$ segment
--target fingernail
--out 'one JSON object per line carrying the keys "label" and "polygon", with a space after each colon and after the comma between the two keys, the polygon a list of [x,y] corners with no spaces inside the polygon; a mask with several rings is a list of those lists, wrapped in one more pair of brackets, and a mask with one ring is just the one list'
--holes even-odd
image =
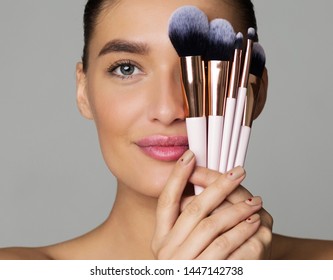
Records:
{"label": "fingernail", "polygon": [[248,199],[245,201],[248,205],[253,206],[257,206],[262,204],[262,200],[261,197],[257,196],[256,197],[252,197]]}
{"label": "fingernail", "polygon": [[243,176],[245,174],[245,170],[240,166],[238,167],[237,167],[228,172],[227,175],[230,180],[236,180]]}
{"label": "fingernail", "polygon": [[194,157],[194,153],[192,151],[188,150],[182,155],[182,156],[179,160],[180,163],[184,165],[185,165],[189,164]]}
{"label": "fingernail", "polygon": [[247,219],[246,220],[247,223],[251,224],[255,223],[260,220],[260,216],[259,214],[255,214],[251,216]]}

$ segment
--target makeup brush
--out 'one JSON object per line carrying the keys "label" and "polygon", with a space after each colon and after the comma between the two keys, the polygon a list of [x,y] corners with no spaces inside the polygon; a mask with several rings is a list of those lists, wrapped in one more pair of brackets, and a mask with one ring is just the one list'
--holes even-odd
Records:
{"label": "makeup brush", "polygon": [[250,68],[249,73],[250,73],[249,80],[251,82],[253,82],[253,78],[258,79],[256,78],[262,79],[262,78],[266,63],[266,57],[265,52],[263,48],[260,43],[254,41],[253,46],[252,55]]}
{"label": "makeup brush", "polygon": [[[236,104],[239,91],[239,89],[237,94],[238,84],[236,87],[234,82],[232,83],[230,89],[229,87],[228,95],[226,99],[225,110],[225,116],[223,130],[223,134],[221,152],[220,164],[219,171],[223,173],[227,171],[228,160],[231,140],[234,123],[235,112],[236,108]],[[248,73],[249,62],[247,58],[250,57],[249,49],[252,50],[252,36],[255,36],[255,32],[253,28],[249,28],[248,33],[247,48],[246,52],[245,59],[243,66],[243,72],[241,78],[241,88],[242,86],[244,77],[247,77],[249,72]],[[233,67],[239,69],[240,60],[239,59],[239,54],[234,56],[234,60]]]}
{"label": "makeup brush", "polygon": [[239,139],[237,152],[234,166],[244,166],[246,156],[250,137],[254,114],[256,107],[258,99],[260,88],[262,76],[265,68],[266,61],[266,57],[263,47],[258,43],[254,43],[253,45],[251,66],[250,67],[250,73],[248,81],[248,87],[242,123]]}
{"label": "makeup brush", "polygon": [[227,164],[227,171],[234,167],[235,159],[237,151],[238,144],[241,125],[244,109],[247,90],[248,84],[248,80],[251,64],[253,43],[256,38],[256,32],[254,28],[248,28],[246,52],[244,61],[243,70],[240,83],[237,96],[236,110],[235,112],[231,139]]}
{"label": "makeup brush", "polygon": [[224,100],[227,93],[228,87],[230,63],[233,56],[235,41],[235,33],[233,27],[227,20],[221,19],[215,19],[210,22],[209,39],[207,49],[204,59],[207,61],[208,71],[208,114],[208,150],[207,167],[213,170],[219,170],[219,165],[221,148],[223,124],[224,120],[223,113]]}
{"label": "makeup brush", "polygon": [[[207,128],[205,112],[205,77],[203,63],[201,55],[205,54],[208,39],[209,29],[209,22],[206,14],[199,9],[193,6],[184,6],[177,9],[171,16],[169,23],[169,37],[180,58],[181,74],[184,97],[186,105],[186,110],[188,114],[186,121],[186,125],[190,150],[195,154],[196,160],[198,166],[206,167],[207,163]],[[203,189],[199,186],[195,186],[195,194],[199,194]]]}

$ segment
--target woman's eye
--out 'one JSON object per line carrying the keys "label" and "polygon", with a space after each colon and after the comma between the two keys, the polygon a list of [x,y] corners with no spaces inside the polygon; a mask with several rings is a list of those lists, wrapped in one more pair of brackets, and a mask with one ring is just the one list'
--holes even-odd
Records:
{"label": "woman's eye", "polygon": [[140,69],[132,63],[128,62],[120,62],[115,65],[111,66],[108,72],[115,76],[119,77],[123,79],[130,78],[134,76],[135,75],[142,73]]}

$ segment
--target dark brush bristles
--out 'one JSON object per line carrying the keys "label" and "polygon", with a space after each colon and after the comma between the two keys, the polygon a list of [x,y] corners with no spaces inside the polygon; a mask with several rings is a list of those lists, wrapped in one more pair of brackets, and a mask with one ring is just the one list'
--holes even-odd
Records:
{"label": "dark brush bristles", "polygon": [[236,34],[235,43],[235,47],[233,48],[238,49],[242,49],[243,47],[243,39],[244,41],[243,34],[240,32]]}
{"label": "dark brush bristles", "polygon": [[207,50],[204,59],[208,61],[211,60],[228,61],[232,60],[234,52],[235,42],[236,36],[233,28],[231,24],[227,20],[223,19],[215,19],[210,22],[210,25],[208,43]]}
{"label": "dark brush bristles", "polygon": [[253,45],[251,61],[250,69],[250,73],[260,78],[262,77],[266,62],[266,56],[263,48],[259,43],[255,42]]}
{"label": "dark brush bristles", "polygon": [[248,27],[248,32],[247,37],[248,39],[253,41],[257,41],[257,34],[255,29],[251,27],[249,29]]}
{"label": "dark brush bristles", "polygon": [[209,28],[209,21],[205,13],[199,9],[193,6],[184,6],[177,9],[171,16],[169,23],[169,36],[172,43],[177,52],[180,57],[193,56],[199,56],[205,53],[208,38]]}

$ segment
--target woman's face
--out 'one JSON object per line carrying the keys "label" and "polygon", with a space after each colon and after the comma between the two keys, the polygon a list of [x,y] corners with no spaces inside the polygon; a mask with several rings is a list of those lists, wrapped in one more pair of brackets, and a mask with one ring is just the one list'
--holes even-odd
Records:
{"label": "woman's face", "polygon": [[181,90],[179,62],[177,54],[168,38],[168,21],[173,11],[182,5],[194,5],[206,12],[210,18],[223,17],[233,22],[232,14],[229,7],[220,3],[217,11],[215,1],[185,0],[170,0],[166,1],[158,0],[122,0],[117,4],[103,11],[99,18],[89,49],[88,71],[84,74],[78,69],[78,99],[86,99],[90,111],[80,109],[86,117],[90,115],[95,121],[103,156],[108,167],[117,178],[120,187],[146,195],[154,197],[158,196],[165,184],[176,160],[187,150],[187,142],[183,99]]}

